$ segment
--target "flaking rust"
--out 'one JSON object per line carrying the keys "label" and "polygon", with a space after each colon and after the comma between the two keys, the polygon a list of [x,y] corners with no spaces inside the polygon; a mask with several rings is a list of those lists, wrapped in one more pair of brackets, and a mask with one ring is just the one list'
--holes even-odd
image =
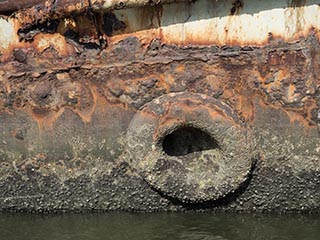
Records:
{"label": "flaking rust", "polygon": [[[97,209],[112,210],[141,210],[145,211],[201,209],[235,211],[319,211],[320,195],[319,91],[320,81],[320,45],[319,41],[320,9],[318,1],[271,1],[267,4],[256,0],[231,1],[157,1],[135,0],[118,1],[70,0],[40,1],[0,1],[0,85],[0,209],[49,211],[62,209],[79,210]],[[42,197],[28,199],[29,195]]]}

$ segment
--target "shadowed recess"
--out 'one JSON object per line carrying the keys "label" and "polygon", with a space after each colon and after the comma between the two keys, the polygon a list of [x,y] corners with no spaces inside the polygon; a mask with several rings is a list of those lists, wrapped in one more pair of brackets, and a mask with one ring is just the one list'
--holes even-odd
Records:
{"label": "shadowed recess", "polygon": [[207,133],[199,129],[193,127],[185,126],[180,128],[179,128],[166,136],[163,140],[162,145],[164,151],[167,155],[172,156],[182,156],[190,153],[219,148],[218,142]]}

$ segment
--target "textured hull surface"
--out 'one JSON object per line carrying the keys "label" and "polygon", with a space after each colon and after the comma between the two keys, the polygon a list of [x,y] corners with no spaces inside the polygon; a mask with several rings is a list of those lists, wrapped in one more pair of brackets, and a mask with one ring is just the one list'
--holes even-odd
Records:
{"label": "textured hull surface", "polygon": [[122,5],[117,1],[108,5],[97,1],[68,1],[68,7],[63,8],[44,1],[37,1],[39,5],[22,10],[1,6],[0,11],[14,13],[11,17],[1,16],[0,24],[0,209],[6,210],[46,211],[61,210],[111,210],[174,211],[197,209],[236,211],[320,211],[320,145],[319,138],[320,114],[319,110],[320,58],[320,1],[214,1],[198,0],[160,4],[141,1],[127,1]]}

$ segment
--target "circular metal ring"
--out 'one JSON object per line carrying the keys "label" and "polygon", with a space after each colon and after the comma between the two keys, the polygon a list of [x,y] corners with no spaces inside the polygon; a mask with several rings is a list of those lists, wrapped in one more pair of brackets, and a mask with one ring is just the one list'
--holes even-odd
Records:
{"label": "circular metal ring", "polygon": [[132,165],[143,178],[154,188],[166,195],[184,202],[200,202],[218,199],[235,190],[246,180],[251,169],[255,155],[253,138],[249,129],[243,126],[232,109],[222,102],[205,95],[190,93],[172,93],[158,98],[145,105],[140,111],[136,113],[130,124],[127,135],[127,149]]}

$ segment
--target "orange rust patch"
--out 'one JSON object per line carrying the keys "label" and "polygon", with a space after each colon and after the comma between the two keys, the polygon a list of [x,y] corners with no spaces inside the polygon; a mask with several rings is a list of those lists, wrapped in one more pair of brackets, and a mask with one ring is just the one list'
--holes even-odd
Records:
{"label": "orange rust patch", "polygon": [[250,122],[254,120],[254,106],[252,100],[253,97],[252,94],[245,92],[243,92],[242,95],[239,96],[238,110],[240,115],[247,121],[245,122]]}
{"label": "orange rust patch", "polygon": [[284,111],[288,116],[290,120],[290,124],[292,125],[296,123],[297,122],[301,124],[302,123],[304,125],[305,129],[311,128],[310,127],[310,123],[302,116],[296,112],[295,112],[288,110],[284,110]]}
{"label": "orange rust patch", "polygon": [[174,125],[178,126],[184,123],[184,120],[169,116],[166,116],[162,118],[158,125],[156,130],[154,131],[153,138],[154,140],[158,139],[160,134],[163,134],[163,131],[167,129],[169,125],[170,126],[174,126]]}
{"label": "orange rust patch", "polygon": [[233,122],[231,118],[225,116],[225,114],[221,114],[223,113],[221,111],[213,110],[209,108],[208,109],[208,110],[212,119],[213,119],[220,122],[225,122],[227,121],[233,124],[234,125],[238,125],[238,124]]}
{"label": "orange rust patch", "polygon": [[185,70],[185,65],[183,64],[181,64],[177,66],[176,69],[177,72],[184,72]]}
{"label": "orange rust patch", "polygon": [[28,111],[30,115],[37,123],[40,129],[52,129],[53,127],[53,125],[59,117],[63,114],[64,110],[64,108],[61,108],[57,110],[48,110],[44,109],[36,108],[29,107],[27,111]]}
{"label": "orange rust patch", "polygon": [[159,85],[164,87],[166,90],[166,92],[169,92],[170,90],[170,84],[171,86],[174,82],[174,79],[171,74],[160,74],[159,76],[159,80],[160,84]]}
{"label": "orange rust patch", "polygon": [[57,33],[53,34],[39,34],[35,36],[33,44],[38,51],[42,52],[50,47],[52,47],[60,54],[58,55],[65,56],[70,55],[75,53],[75,51],[73,47],[67,43],[65,37]]}
{"label": "orange rust patch", "polygon": [[151,112],[146,109],[144,109],[138,113],[145,119],[153,119],[157,117],[156,115],[151,113]]}
{"label": "orange rust patch", "polygon": [[289,101],[292,102],[295,100],[295,92],[296,88],[294,84],[290,84],[289,88],[288,89],[288,96],[287,96]]}
{"label": "orange rust patch", "polygon": [[74,112],[79,115],[79,116],[85,124],[91,122],[92,116],[95,111],[97,104],[98,100],[101,101],[105,101],[103,97],[100,96],[96,87],[92,86],[88,86],[91,92],[93,97],[92,106],[89,108],[81,109],[83,110],[77,109],[73,109]]}

